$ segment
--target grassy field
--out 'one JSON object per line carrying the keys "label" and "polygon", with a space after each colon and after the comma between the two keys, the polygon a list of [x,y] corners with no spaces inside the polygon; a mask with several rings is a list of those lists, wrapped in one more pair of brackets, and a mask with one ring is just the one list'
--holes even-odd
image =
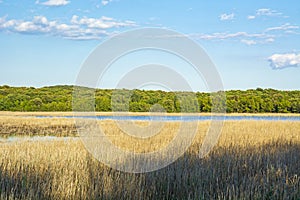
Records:
{"label": "grassy field", "polygon": [[[300,199],[300,122],[244,121],[226,121],[218,143],[206,158],[199,159],[198,152],[210,122],[200,122],[196,137],[188,151],[175,162],[167,167],[154,172],[139,174],[124,173],[105,166],[93,158],[85,149],[80,140],[76,137],[62,141],[24,141],[4,142],[0,143],[0,199],[7,199]],[[43,119],[6,116],[0,118],[1,136],[26,135],[38,135],[76,136],[76,130],[72,119]],[[99,123],[113,143],[123,149],[138,152],[150,152],[164,147],[171,141],[179,127],[179,122],[167,122],[159,134],[146,140],[131,137],[120,131],[114,121],[104,121]],[[140,126],[146,125],[146,122],[139,122]]]}

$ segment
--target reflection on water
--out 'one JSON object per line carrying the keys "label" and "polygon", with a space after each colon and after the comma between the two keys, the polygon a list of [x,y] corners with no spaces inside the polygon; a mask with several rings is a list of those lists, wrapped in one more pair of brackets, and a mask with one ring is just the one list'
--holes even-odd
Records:
{"label": "reflection on water", "polygon": [[0,138],[0,143],[20,142],[28,142],[45,141],[66,141],[73,140],[77,140],[80,138],[74,137],[65,137],[47,136],[35,136],[31,137],[27,136],[12,136],[10,137],[4,138]]}
{"label": "reflection on water", "polygon": [[[249,120],[256,120],[277,121],[300,121],[300,116],[265,116],[261,115],[261,116],[257,115],[241,116],[235,115],[237,116],[195,116],[197,115],[170,116],[166,115],[162,116],[154,115],[155,116],[138,115],[140,116],[128,115],[102,115],[98,116],[76,116],[76,118],[88,118],[102,120],[125,120],[146,121],[199,121],[220,120],[230,121]],[[74,116],[55,116],[55,118],[74,118]],[[48,116],[36,116],[39,118],[52,118],[54,117]]]}

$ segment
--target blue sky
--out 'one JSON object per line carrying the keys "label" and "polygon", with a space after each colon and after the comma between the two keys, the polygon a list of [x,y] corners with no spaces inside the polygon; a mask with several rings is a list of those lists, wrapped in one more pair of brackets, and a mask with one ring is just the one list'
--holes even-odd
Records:
{"label": "blue sky", "polygon": [[[43,87],[47,85],[74,84],[82,64],[92,50],[112,35],[136,28],[151,27],[168,28],[184,34],[195,41],[204,48],[217,67],[226,89],[272,88],[284,90],[300,90],[300,5],[297,0],[274,1],[269,0],[239,1],[195,1],[170,0],[160,1],[138,0],[45,0],[28,1],[0,0],[0,51],[1,57],[0,72],[0,85],[25,86]],[[104,87],[112,88],[115,86],[108,74]],[[202,90],[203,84],[199,83],[202,87],[194,86],[195,90]],[[121,67],[127,66],[115,65],[115,72]],[[195,80],[191,80],[192,84],[197,84]]]}

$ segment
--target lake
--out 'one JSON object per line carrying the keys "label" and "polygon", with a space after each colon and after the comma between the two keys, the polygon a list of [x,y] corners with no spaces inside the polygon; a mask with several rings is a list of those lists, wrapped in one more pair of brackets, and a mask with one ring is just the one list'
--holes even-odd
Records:
{"label": "lake", "polygon": [[[153,116],[143,115],[100,115],[98,116],[75,116],[77,117],[71,116],[54,116],[57,118],[87,118],[101,120],[122,120],[149,121],[204,121],[215,120],[236,121],[243,120],[276,121],[300,121],[300,116],[268,116],[260,115],[262,116],[256,115],[236,115],[232,116],[228,115],[224,116],[205,116],[185,115],[181,116],[163,115],[159,116],[157,115]],[[51,116],[36,116],[39,118],[54,118]]]}

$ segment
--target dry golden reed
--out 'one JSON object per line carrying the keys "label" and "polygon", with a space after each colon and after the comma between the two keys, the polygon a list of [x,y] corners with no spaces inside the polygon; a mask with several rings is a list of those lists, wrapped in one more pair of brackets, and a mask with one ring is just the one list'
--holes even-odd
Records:
{"label": "dry golden reed", "polygon": [[[300,199],[300,122],[242,121],[227,121],[224,126],[218,142],[208,156],[203,159],[199,159],[198,152],[210,122],[201,122],[196,137],[188,151],[175,162],[167,167],[154,172],[139,174],[124,173],[110,168],[100,163],[91,156],[86,150],[78,137],[54,141],[20,141],[0,143],[0,199],[7,199]],[[165,146],[171,140],[178,129],[178,122],[174,123],[170,122],[165,124],[164,129],[158,135],[148,139],[138,139],[127,135],[118,129],[117,125],[112,121],[99,122],[112,142],[122,148],[139,152],[153,151]],[[50,125],[59,126],[64,124],[71,128],[73,121],[62,119],[39,119],[35,121],[31,119],[19,119],[15,121],[9,120],[4,123],[2,117],[1,124],[10,123],[21,123],[23,128],[27,126],[36,126],[37,130],[41,127]]]}
{"label": "dry golden reed", "polygon": [[0,137],[17,136],[73,136],[77,135],[77,130],[73,119],[57,118],[46,118],[26,117],[4,116],[0,116]]}

